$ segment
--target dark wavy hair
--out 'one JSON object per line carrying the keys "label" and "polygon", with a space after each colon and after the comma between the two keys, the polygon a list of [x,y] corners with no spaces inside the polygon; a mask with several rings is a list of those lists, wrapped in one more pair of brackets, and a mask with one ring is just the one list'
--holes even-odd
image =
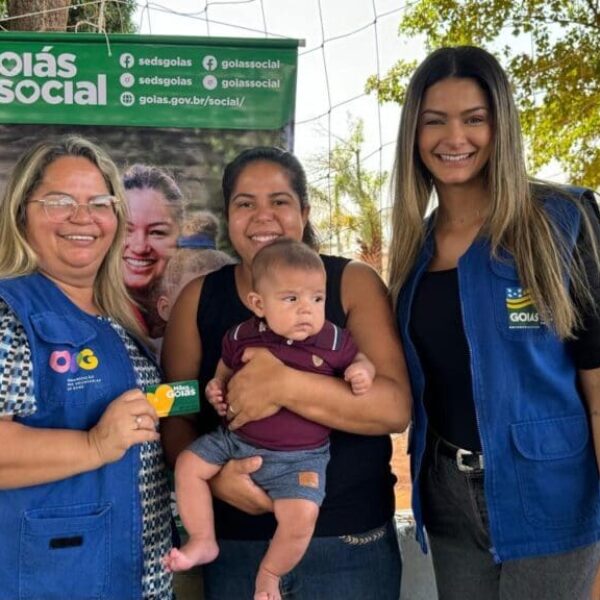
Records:
{"label": "dark wavy hair", "polygon": [[[300,162],[292,153],[280,148],[272,146],[263,146],[246,149],[239,154],[225,167],[222,180],[222,189],[224,205],[224,212],[227,219],[230,200],[239,176],[248,165],[257,162],[269,162],[280,166],[286,173],[291,187],[299,198],[301,210],[310,207],[306,174]],[[312,224],[308,221],[305,226],[302,241],[313,249],[318,249],[319,245],[318,236]]]}

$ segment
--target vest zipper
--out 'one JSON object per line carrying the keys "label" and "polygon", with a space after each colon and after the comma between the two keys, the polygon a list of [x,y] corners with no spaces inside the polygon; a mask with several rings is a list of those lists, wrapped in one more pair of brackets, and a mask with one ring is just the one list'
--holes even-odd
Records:
{"label": "vest zipper", "polygon": [[[471,382],[474,408],[476,423],[482,450],[484,465],[485,468],[489,463],[486,459],[486,455],[485,444],[481,429],[476,391],[475,379],[476,375],[473,363],[473,357],[472,346],[466,319],[464,305],[461,292],[461,274],[460,265],[457,264],[459,299],[462,320],[469,356],[469,360],[471,375]],[[495,546],[492,545],[489,550],[496,564],[500,564],[501,560],[496,550]],[[490,539],[493,543],[492,537],[491,524],[491,512],[488,505],[488,516]],[[484,473],[484,494],[487,479]],[[486,506],[487,504],[487,496],[486,498]]]}

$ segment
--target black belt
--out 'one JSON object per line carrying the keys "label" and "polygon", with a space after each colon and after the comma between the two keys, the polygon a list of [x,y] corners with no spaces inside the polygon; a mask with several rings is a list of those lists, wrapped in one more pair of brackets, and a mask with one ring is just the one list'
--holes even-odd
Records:
{"label": "black belt", "polygon": [[449,442],[430,429],[431,440],[435,451],[436,450],[441,454],[453,460],[456,464],[459,471],[464,472],[471,472],[483,470],[484,466],[484,458],[482,452],[472,451],[461,448]]}

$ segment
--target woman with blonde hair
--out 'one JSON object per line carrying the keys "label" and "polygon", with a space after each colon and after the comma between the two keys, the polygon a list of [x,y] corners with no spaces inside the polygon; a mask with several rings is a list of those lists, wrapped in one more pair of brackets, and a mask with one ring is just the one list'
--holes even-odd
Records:
{"label": "woman with blonde hair", "polygon": [[159,382],[159,372],[145,348],[142,333],[132,313],[122,276],[121,246],[126,229],[126,210],[118,170],[104,151],[81,137],[69,136],[39,143],[22,156],[10,176],[0,208],[0,317],[3,335],[0,344],[0,438],[4,442],[0,462],[0,560],[4,568],[0,581],[0,599],[41,598],[171,599],[171,576],[163,571],[160,559],[170,546],[169,496],[156,426],[158,417],[140,389]]}
{"label": "woman with blonde hair", "polygon": [[178,238],[181,233],[184,217],[185,202],[183,194],[176,182],[167,172],[158,166],[141,164],[134,164],[125,171],[122,178],[126,196],[128,212],[127,229],[122,252],[124,278],[127,289],[141,310],[141,320],[151,338],[159,338],[163,336],[165,324],[156,310],[156,296],[167,266],[176,251]]}
{"label": "woman with blonde hair", "polygon": [[[419,540],[425,548],[423,524],[428,533],[440,599],[587,599],[600,558],[600,490],[597,471],[600,458],[600,319],[594,305],[600,300],[598,256],[598,209],[592,193],[582,189],[559,187],[530,179],[526,174],[518,115],[507,78],[494,56],[476,47],[458,47],[436,50],[416,69],[407,89],[397,143],[390,282],[397,309],[415,401],[410,451],[414,481],[413,504]],[[434,197],[438,206],[427,216]]]}

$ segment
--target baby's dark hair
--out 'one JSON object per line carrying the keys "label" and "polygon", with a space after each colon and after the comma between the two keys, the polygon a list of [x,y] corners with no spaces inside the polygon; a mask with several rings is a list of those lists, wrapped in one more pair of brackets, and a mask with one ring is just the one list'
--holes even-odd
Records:
{"label": "baby's dark hair", "polygon": [[325,272],[324,264],[318,253],[314,250],[302,242],[285,238],[281,238],[262,248],[254,257],[251,270],[252,274],[252,288],[256,290],[258,284],[263,277],[268,276],[270,272],[278,267],[289,267],[304,270]]}

